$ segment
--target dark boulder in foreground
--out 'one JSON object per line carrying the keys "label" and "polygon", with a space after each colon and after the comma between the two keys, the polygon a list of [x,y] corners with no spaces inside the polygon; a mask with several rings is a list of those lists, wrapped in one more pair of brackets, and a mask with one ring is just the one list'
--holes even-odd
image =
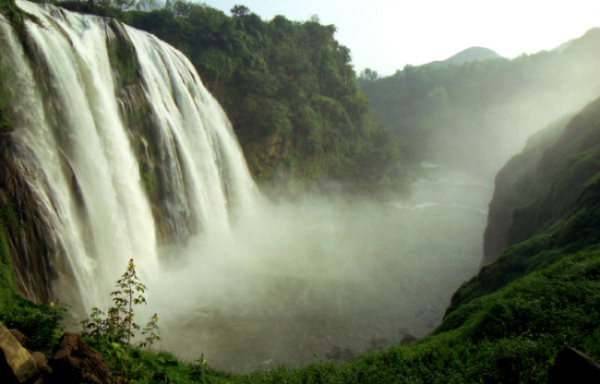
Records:
{"label": "dark boulder in foreground", "polygon": [[548,384],[570,384],[574,383],[583,384],[600,383],[600,365],[595,361],[584,354],[572,348],[564,348],[557,356],[554,364],[549,369]]}
{"label": "dark boulder in foreground", "polygon": [[102,354],[85,344],[82,340],[80,334],[70,333],[65,333],[59,341],[59,348],[49,363],[53,373],[48,381],[52,383],[71,384],[89,383],[90,384],[109,384],[109,366]]}

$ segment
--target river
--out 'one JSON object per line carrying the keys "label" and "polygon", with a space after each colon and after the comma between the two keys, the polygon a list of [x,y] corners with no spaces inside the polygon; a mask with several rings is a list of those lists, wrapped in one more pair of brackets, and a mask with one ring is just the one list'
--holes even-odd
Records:
{"label": "river", "polygon": [[423,166],[422,178],[412,185],[412,194],[407,198],[383,202],[310,198],[294,203],[264,204],[250,217],[237,223],[231,236],[198,238],[190,242],[184,252],[186,263],[174,263],[154,284],[154,292],[149,298],[159,312],[163,328],[163,346],[192,361],[203,353],[208,363],[214,367],[243,373],[258,368],[266,369],[280,363],[295,365],[334,358],[341,360],[396,343],[408,334],[420,337],[432,331],[441,321],[454,291],[477,272],[482,255],[482,237],[487,217],[487,207],[494,185],[465,174],[444,172],[441,167]]}

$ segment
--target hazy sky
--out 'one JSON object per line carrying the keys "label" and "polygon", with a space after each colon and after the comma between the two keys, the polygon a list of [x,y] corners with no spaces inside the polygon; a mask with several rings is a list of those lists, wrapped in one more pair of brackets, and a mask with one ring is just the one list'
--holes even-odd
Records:
{"label": "hazy sky", "polygon": [[544,49],[551,49],[566,41],[579,36],[592,27],[600,25],[600,0],[505,0],[492,2],[483,0],[413,0],[409,1],[395,0],[205,0],[206,4],[227,12],[236,4],[243,4],[267,21],[279,14],[296,21],[304,21],[317,14],[322,24],[334,24],[338,27],[337,40],[351,49],[354,66],[357,72],[367,67],[377,70],[380,74],[391,74],[409,64],[416,65],[443,59],[471,46],[481,46],[489,48],[506,57],[512,58],[524,53],[534,53]]}

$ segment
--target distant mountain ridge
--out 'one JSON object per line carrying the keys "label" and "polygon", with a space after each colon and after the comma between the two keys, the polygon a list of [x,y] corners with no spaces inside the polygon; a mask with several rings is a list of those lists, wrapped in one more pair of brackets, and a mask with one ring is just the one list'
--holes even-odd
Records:
{"label": "distant mountain ridge", "polygon": [[[431,65],[409,66],[391,76],[370,81],[361,79],[361,88],[371,101],[375,119],[380,123],[389,127],[400,137],[415,143],[414,160],[418,162],[421,156],[449,167],[466,168],[491,178],[514,154],[519,152],[531,134],[571,111],[578,110],[600,94],[600,79],[597,74],[600,64],[600,28],[590,30],[578,39],[572,41],[560,51],[544,51],[530,55],[524,54],[512,59],[495,59],[467,62],[460,65],[449,65],[440,69]],[[466,56],[461,54],[453,56],[453,61]]]}
{"label": "distant mountain ridge", "polygon": [[498,54],[494,51],[490,49],[476,46],[468,48],[456,54],[445,60],[441,61],[436,61],[423,65],[423,66],[432,68],[436,69],[443,68],[447,67],[451,65],[460,65],[464,63],[476,61],[481,61],[504,58]]}
{"label": "distant mountain ridge", "polygon": [[584,33],[581,37],[572,39],[558,46],[550,51],[557,52],[562,52],[566,50],[573,49],[577,49],[578,46],[583,46],[587,45],[587,48],[591,49],[595,49],[597,42],[600,38],[600,28],[594,27]]}

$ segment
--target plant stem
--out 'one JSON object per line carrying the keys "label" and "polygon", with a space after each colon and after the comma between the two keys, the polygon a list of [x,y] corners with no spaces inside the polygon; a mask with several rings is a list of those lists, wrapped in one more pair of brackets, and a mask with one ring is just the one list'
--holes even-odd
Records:
{"label": "plant stem", "polygon": [[131,335],[132,314],[133,313],[132,308],[132,297],[133,293],[132,290],[132,286],[131,279],[128,283],[129,287],[129,307],[128,328],[128,332],[127,337],[128,335],[126,349],[128,351]]}

